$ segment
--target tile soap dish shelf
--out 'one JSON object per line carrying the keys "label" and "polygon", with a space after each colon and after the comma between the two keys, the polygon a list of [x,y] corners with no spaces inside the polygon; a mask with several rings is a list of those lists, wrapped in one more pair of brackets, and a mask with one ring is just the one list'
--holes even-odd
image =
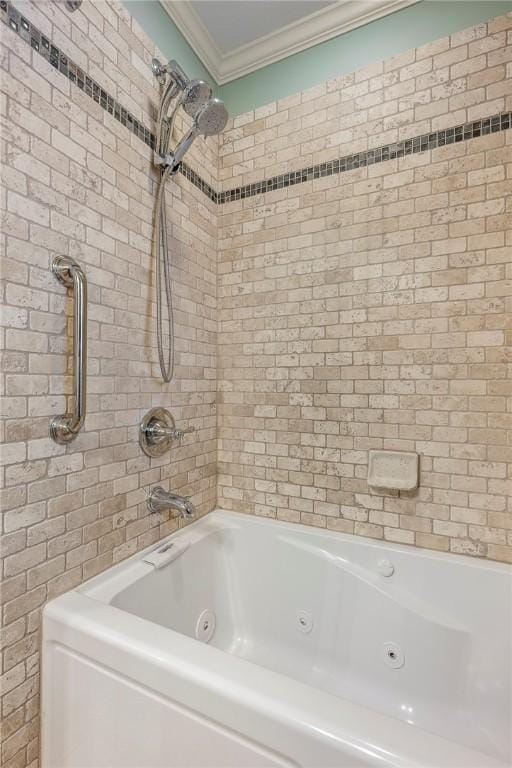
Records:
{"label": "tile soap dish shelf", "polygon": [[419,484],[418,476],[419,472],[419,455],[414,452],[404,452],[389,450],[369,451],[368,475],[367,479],[368,485],[377,488],[391,490],[404,490],[408,491],[416,489]]}

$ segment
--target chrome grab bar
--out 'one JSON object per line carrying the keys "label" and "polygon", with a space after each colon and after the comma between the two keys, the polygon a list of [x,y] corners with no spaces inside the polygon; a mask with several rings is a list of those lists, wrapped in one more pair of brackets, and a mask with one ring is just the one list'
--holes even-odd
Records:
{"label": "chrome grab bar", "polygon": [[71,442],[77,435],[83,425],[86,413],[87,340],[87,284],[85,275],[78,263],[69,256],[55,256],[52,263],[52,270],[57,279],[68,288],[73,288],[74,298],[74,333],[73,349],[74,359],[73,364],[75,404],[73,413],[68,413],[54,417],[50,427],[50,434],[53,440],[61,445]]}

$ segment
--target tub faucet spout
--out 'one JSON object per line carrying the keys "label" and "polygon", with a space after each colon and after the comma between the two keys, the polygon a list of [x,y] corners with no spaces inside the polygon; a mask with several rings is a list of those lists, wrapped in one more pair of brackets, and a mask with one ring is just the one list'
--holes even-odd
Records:
{"label": "tub faucet spout", "polygon": [[183,518],[188,520],[195,517],[195,508],[193,503],[189,497],[185,497],[166,491],[163,487],[157,486],[152,489],[148,501],[148,508],[151,513],[158,513],[167,510],[172,510],[178,513]]}

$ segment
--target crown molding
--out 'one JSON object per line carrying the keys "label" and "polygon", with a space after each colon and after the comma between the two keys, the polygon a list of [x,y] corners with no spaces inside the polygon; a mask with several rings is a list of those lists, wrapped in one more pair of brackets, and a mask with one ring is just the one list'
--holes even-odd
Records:
{"label": "crown molding", "polygon": [[333,5],[315,12],[255,40],[226,53],[222,52],[195,11],[192,4],[186,0],[160,0],[161,4],[212,76],[218,85],[222,85],[325,41],[416,3],[422,0],[339,0]]}
{"label": "crown molding", "polygon": [[175,24],[216,82],[220,86],[220,68],[223,54],[194,10],[191,4],[185,0],[160,0],[161,5]]}

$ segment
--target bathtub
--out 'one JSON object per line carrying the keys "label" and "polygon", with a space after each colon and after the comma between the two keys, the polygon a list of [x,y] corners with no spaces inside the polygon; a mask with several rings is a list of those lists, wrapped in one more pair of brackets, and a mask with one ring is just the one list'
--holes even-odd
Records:
{"label": "bathtub", "polygon": [[309,766],[313,768],[372,766],[506,766],[510,764],[511,680],[511,569],[507,566],[425,551],[221,511],[217,511],[47,604],[43,619],[42,720],[42,768],[158,768],[234,768],[268,766]]}

